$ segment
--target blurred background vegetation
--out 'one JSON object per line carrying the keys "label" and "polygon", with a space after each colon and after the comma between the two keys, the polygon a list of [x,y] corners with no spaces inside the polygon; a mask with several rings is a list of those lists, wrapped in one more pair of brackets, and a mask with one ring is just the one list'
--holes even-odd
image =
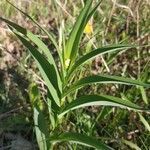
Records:
{"label": "blurred background vegetation", "polygon": [[[36,81],[40,86],[44,94],[44,86],[34,62],[29,54],[3,22],[0,22],[0,150],[9,149],[17,150],[24,149],[32,150],[37,148],[33,127],[32,114],[28,92],[28,88],[31,82]],[[93,48],[111,44],[125,44],[148,45],[150,42],[150,0],[103,0],[100,6],[90,22],[92,32],[86,33],[80,45],[80,53],[81,55]],[[107,141],[109,145],[116,149],[121,150],[133,149],[150,150],[150,132],[149,125],[144,124],[141,118],[137,113],[131,111],[123,110],[116,108],[92,107],[87,108],[74,111],[71,114],[64,122],[62,126],[62,130],[71,130],[96,136],[102,140]],[[45,28],[56,36],[59,44],[61,40],[59,35],[61,34],[61,29],[64,29],[64,35],[67,38],[75,20],[84,4],[84,0],[10,0],[14,5],[20,8],[35,19]],[[145,81],[150,82],[150,46],[135,48],[122,53],[115,53],[98,57],[84,68],[80,76],[84,76],[87,74],[97,74],[103,72],[111,74],[125,76]],[[110,95],[117,95],[135,102],[144,107],[149,107],[150,91],[130,86],[109,84],[92,87],[89,86],[79,91],[79,94],[88,93],[106,93]],[[53,45],[49,42],[47,37],[24,16],[12,8],[5,0],[0,0],[0,16],[7,18],[29,29],[38,35],[42,35],[41,37],[45,43],[47,43],[55,58],[57,59],[57,55]],[[147,124],[150,123],[150,114],[142,114]],[[74,145],[74,149],[84,149],[84,147]],[[60,150],[66,149],[64,147],[59,147]],[[94,0],[95,4],[98,0]],[[90,70],[86,71],[88,67]]]}

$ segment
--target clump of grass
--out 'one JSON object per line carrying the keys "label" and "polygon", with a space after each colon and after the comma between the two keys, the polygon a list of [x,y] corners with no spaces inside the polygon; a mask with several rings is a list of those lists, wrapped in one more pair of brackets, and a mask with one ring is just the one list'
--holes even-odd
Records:
{"label": "clump of grass", "polygon": [[43,77],[47,90],[45,101],[42,101],[37,85],[33,84],[31,86],[29,92],[30,97],[33,108],[33,116],[37,141],[40,149],[54,149],[59,142],[70,142],[77,143],[98,149],[113,149],[99,140],[85,134],[70,132],[66,131],[62,133],[60,129],[61,125],[65,119],[66,115],[70,112],[76,109],[82,108],[88,106],[101,106],[99,105],[126,108],[136,111],[149,111],[141,107],[132,102],[127,99],[123,99],[116,97],[102,94],[98,95],[98,94],[89,95],[89,94],[79,97],[75,96],[78,90],[86,85],[97,83],[110,83],[132,85],[140,86],[148,88],[150,87],[150,85],[142,82],[138,80],[134,80],[127,78],[103,74],[88,76],[75,81],[78,72],[80,72],[82,66],[90,60],[96,57],[96,56],[111,52],[120,51],[135,47],[136,46],[130,45],[112,45],[98,48],[86,53],[82,56],[79,56],[79,44],[81,40],[83,33],[87,27],[87,24],[101,2],[99,2],[92,8],[92,0],[87,0],[84,7],[81,11],[75,23],[67,40],[63,38],[63,47],[64,48],[60,49],[55,38],[43,28],[32,18],[21,10],[9,2],[8,3],[10,4],[35,23],[49,38],[55,47],[57,51],[59,58],[59,64],[56,63],[53,57],[48,48],[40,38],[36,35],[24,28],[13,22],[4,18],[0,17],[1,20],[7,23],[11,31],[17,36],[33,57],[36,62],[42,77]]}

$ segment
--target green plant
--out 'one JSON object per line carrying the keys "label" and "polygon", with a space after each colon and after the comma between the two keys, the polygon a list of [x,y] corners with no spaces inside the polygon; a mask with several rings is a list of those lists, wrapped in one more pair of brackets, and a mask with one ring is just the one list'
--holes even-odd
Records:
{"label": "green plant", "polygon": [[[69,95],[74,94],[80,88],[86,85],[96,83],[113,83],[118,84],[137,85],[145,87],[150,87],[150,85],[139,81],[127,78],[109,75],[95,75],[86,77],[78,80],[79,81],[74,80],[77,70],[79,71],[82,69],[81,66],[96,56],[111,52],[118,51],[122,51],[130,48],[134,48],[136,46],[124,45],[114,45],[102,47],[91,51],[86,54],[82,56],[79,56],[79,44],[81,40],[82,35],[86,25],[91,17],[94,13],[100,4],[100,1],[91,9],[92,0],[87,0],[85,6],[82,10],[66,42],[63,43],[63,49],[61,50],[57,44],[57,42],[53,36],[44,29],[34,20],[28,15],[19,9],[9,2],[9,3],[23,14],[34,22],[49,38],[57,50],[59,58],[60,67],[56,64],[54,59],[48,48],[40,38],[36,35],[24,28],[4,18],[0,17],[1,20],[7,23],[9,27],[16,36],[20,39],[23,44],[29,51],[35,60],[42,76],[44,80],[47,90],[46,100],[42,102],[39,92],[38,88],[35,84],[31,85],[29,94],[33,108],[33,115],[37,140],[40,149],[43,150],[53,149],[58,142],[69,141],[69,142],[78,143],[99,149],[113,149],[96,139],[79,133],[75,133],[69,132],[61,133],[59,126],[61,125],[66,114],[75,109],[87,106],[95,105],[99,105],[126,108],[137,111],[149,111],[137,105],[128,100],[102,94],[98,95],[87,95],[80,97],[75,98],[75,100],[70,99]],[[64,42],[67,39],[63,39]]]}

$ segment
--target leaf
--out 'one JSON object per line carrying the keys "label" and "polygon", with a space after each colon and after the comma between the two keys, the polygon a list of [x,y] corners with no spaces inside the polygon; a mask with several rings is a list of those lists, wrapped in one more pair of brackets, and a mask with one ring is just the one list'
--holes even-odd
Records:
{"label": "leaf", "polygon": [[100,0],[92,9],[92,11],[91,9],[88,15],[86,23],[87,22],[88,22],[93,14],[94,14],[99,5],[101,4],[102,0]]}
{"label": "leaf", "polygon": [[59,50],[59,46],[58,46],[56,41],[52,34],[51,34],[40,25],[39,23],[26,13],[24,12],[20,9],[11,3],[10,1],[6,0],[8,3],[20,12],[28,18],[36,25],[46,34],[55,47],[58,53],[59,58],[61,62],[61,66],[63,63],[63,61],[62,56]]}
{"label": "leaf", "polygon": [[45,129],[48,129],[48,125],[44,123],[46,123],[46,119],[45,121],[44,116],[43,114],[40,110],[38,106],[39,105],[34,105],[34,115],[33,113],[34,119],[35,128],[36,136],[39,147],[40,150],[45,150],[49,149],[50,145],[50,141],[45,140],[50,138],[49,137],[48,133],[50,133]]}
{"label": "leaf", "polygon": [[48,89],[52,95],[54,100],[59,107],[60,105],[60,100],[59,96],[60,98],[59,88],[57,87],[58,81],[56,74],[56,71],[54,66],[50,64],[49,63],[41,53],[33,46],[32,45],[32,44],[23,37],[14,31],[12,30],[16,36],[20,39],[24,46],[27,47],[34,59],[35,59],[42,76],[45,81],[46,85],[47,85]]}
{"label": "leaf", "polygon": [[116,76],[108,75],[95,75],[87,77],[81,79],[74,84],[68,88],[64,94],[64,96],[65,96],[73,91],[74,91],[86,85],[96,83],[116,83],[120,84],[133,85],[137,85],[146,87],[150,87],[150,84],[147,84],[137,80],[133,80],[129,78],[120,77]]}
{"label": "leaf", "polygon": [[89,136],[77,133],[73,133],[67,132],[69,133],[63,133],[57,136],[52,137],[51,136],[50,141],[55,142],[67,142],[65,141],[69,142],[81,144],[87,146],[92,147],[99,150],[113,150],[113,149],[102,143],[96,139],[92,137],[89,137]]}
{"label": "leaf", "polygon": [[105,54],[110,52],[119,51],[129,48],[133,47],[135,46],[123,45],[117,45],[113,46],[108,46],[99,48],[92,51],[86,54],[77,60],[74,64],[70,69],[68,72],[68,76],[70,77],[71,75],[75,70],[75,69],[79,68],[79,66],[83,65],[83,64],[99,55]]}
{"label": "leaf", "polygon": [[78,51],[78,48],[79,42],[83,33],[83,31],[86,25],[87,20],[88,22],[87,18],[92,2],[92,0],[88,0],[88,2],[87,0],[85,6],[82,10],[70,34],[66,45],[65,56],[65,60],[70,59],[72,63],[73,62],[74,62],[75,59]]}
{"label": "leaf", "polygon": [[130,141],[123,139],[122,138],[122,142],[127,145],[131,148],[136,150],[140,150],[142,149],[137,146],[137,145]]}
{"label": "leaf", "polygon": [[100,105],[109,106],[115,107],[113,106],[115,106],[123,108],[128,108],[130,109],[140,111],[145,110],[147,109],[144,109],[137,105],[127,100],[123,100],[120,98],[115,97],[106,95],[85,95],[87,96],[83,96],[75,100],[74,100],[70,103],[65,106],[62,110],[63,111],[60,111],[59,115],[60,119],[63,115],[72,110],[77,109],[83,107],[90,106],[94,105],[93,106],[97,105],[96,106]]}
{"label": "leaf", "polygon": [[6,0],[8,3],[20,12],[28,18],[42,30],[49,38],[53,43],[57,50],[58,48],[58,47],[57,43],[51,34],[46,30],[42,27],[41,26],[39,23],[26,13],[24,12],[20,9],[11,3],[10,1]]}
{"label": "leaf", "polygon": [[150,125],[149,124],[143,116],[139,113],[138,112],[140,119],[140,120],[148,131],[150,132]]}
{"label": "leaf", "polygon": [[50,135],[49,134],[48,128],[48,124],[45,118],[45,116],[42,109],[42,105],[40,100],[40,96],[38,88],[35,84],[31,84],[33,85],[30,85],[29,92],[29,96],[31,100],[32,108],[33,106],[33,116],[35,128],[35,130],[38,146],[39,144],[39,149],[41,150],[45,150],[49,149],[51,144],[49,140],[45,140],[48,139],[49,139]]}
{"label": "leaf", "polygon": [[146,95],[146,93],[143,87],[140,87],[140,89],[143,101],[144,101],[144,103],[148,105],[148,99]]}
{"label": "leaf", "polygon": [[98,7],[100,5],[101,1],[96,4],[95,7],[93,7],[90,11],[90,9],[92,5],[92,1],[91,0],[87,0],[89,1],[86,1],[85,7],[84,7],[79,16],[71,32],[67,42],[65,53],[65,60],[70,60],[70,67],[73,63],[74,65],[74,62],[77,56],[79,47],[79,43],[81,39],[82,35],[87,24],[91,17],[94,13]]}
{"label": "leaf", "polygon": [[58,81],[59,82],[54,84],[57,85],[57,83],[59,87],[59,91],[62,92],[62,88],[61,81],[58,70],[56,66],[55,62],[52,55],[51,54],[48,48],[44,43],[42,40],[41,40],[35,35],[33,33],[18,25],[13,22],[10,21],[4,18],[0,17],[1,20],[5,22],[10,26],[17,30],[17,31],[25,36],[35,44],[39,47],[38,48],[42,50],[45,56],[46,56],[49,63],[54,66],[56,73]]}

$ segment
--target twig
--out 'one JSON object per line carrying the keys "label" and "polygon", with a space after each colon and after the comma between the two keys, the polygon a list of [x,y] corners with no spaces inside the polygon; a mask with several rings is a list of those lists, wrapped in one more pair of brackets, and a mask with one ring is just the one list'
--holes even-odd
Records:
{"label": "twig", "polygon": [[28,103],[27,105],[19,107],[4,113],[0,115],[0,120],[6,117],[10,114],[18,111],[19,110],[23,109],[25,107],[30,106]]}

